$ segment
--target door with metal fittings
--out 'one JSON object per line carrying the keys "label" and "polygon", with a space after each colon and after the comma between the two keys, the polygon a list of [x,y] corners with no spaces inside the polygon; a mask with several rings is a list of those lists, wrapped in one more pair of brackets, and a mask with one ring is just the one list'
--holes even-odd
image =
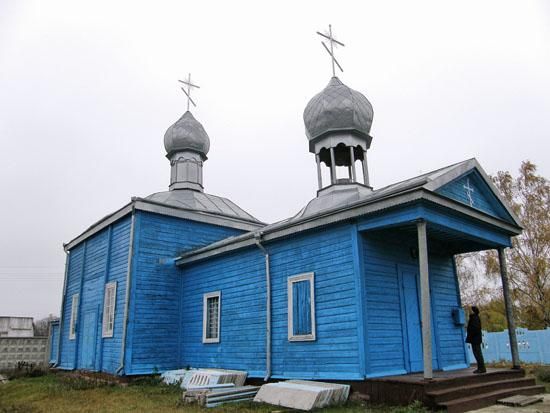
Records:
{"label": "door with metal fittings", "polygon": [[[405,353],[406,367],[409,372],[419,372],[423,370],[423,357],[422,334],[421,312],[420,305],[418,270],[413,267],[400,267],[400,275],[402,287],[402,303],[404,338],[405,342],[404,347]],[[434,368],[437,368],[437,360],[435,338],[432,327],[432,363]],[[434,325],[432,316],[432,326]]]}

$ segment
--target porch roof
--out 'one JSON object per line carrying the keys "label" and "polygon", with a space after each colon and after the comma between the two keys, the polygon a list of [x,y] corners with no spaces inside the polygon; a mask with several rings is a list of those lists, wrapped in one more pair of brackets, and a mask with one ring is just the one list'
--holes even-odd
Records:
{"label": "porch roof", "polygon": [[[497,246],[510,246],[510,237],[521,233],[521,225],[511,209],[506,204],[479,164],[474,158],[369,193],[354,199],[345,198],[336,203],[332,202],[325,208],[307,209],[315,200],[293,217],[238,236],[228,238],[186,253],[176,258],[176,264],[181,265],[205,259],[209,257],[253,245],[259,240],[270,241],[301,232],[352,219],[358,222],[358,230],[371,230],[394,226],[406,226],[420,219],[428,220],[430,232],[435,229],[434,235],[443,232],[448,239],[467,239],[470,244],[468,248],[464,245],[456,250],[467,250],[472,248],[485,249]],[[470,171],[476,170],[496,197],[500,200],[510,219],[497,217],[436,192],[439,188]],[[424,205],[424,209],[413,208],[418,205]],[[403,210],[404,206],[413,207]]]}

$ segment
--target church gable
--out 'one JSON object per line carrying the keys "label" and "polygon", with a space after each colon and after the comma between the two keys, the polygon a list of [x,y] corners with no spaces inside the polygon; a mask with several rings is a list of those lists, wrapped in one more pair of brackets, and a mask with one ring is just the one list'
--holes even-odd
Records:
{"label": "church gable", "polygon": [[495,195],[493,191],[476,170],[472,170],[437,189],[436,193],[450,198],[479,210],[495,217],[503,219],[512,223],[513,220],[502,203]]}

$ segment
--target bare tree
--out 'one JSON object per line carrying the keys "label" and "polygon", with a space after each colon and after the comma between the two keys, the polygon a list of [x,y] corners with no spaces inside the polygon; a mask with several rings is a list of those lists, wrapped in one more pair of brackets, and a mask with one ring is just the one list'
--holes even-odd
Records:
{"label": "bare tree", "polygon": [[51,313],[49,316],[33,322],[34,332],[34,336],[47,336],[49,331],[49,325],[50,321],[54,320],[58,317],[54,317]]}

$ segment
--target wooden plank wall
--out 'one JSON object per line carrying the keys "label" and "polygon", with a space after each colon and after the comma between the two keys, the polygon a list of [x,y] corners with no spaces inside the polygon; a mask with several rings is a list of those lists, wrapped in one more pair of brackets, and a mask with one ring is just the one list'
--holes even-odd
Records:
{"label": "wooden plank wall", "polygon": [[459,178],[458,178],[439,189],[436,192],[470,206],[470,202],[465,187],[469,179],[469,186],[474,189],[471,193],[473,201],[473,207],[482,211],[490,215],[510,221],[510,217],[498,200],[477,172],[471,172]]}
{"label": "wooden plank wall", "polygon": [[[84,332],[81,321],[86,312],[95,312],[97,317],[96,330],[96,350],[94,356],[94,369],[111,373],[115,373],[119,363],[122,328],[130,228],[130,217],[126,217],[76,246],[70,251],[68,267],[67,290],[63,315],[63,322],[61,338],[61,359],[60,368],[67,369],[81,368],[82,358],[77,346],[82,346],[82,341],[84,334],[93,334],[93,331]],[[105,281],[117,281],[117,294],[114,333],[112,338],[101,338],[101,329],[104,285]],[[77,339],[70,340],[69,336],[72,296],[81,292],[81,299],[77,329]]]}
{"label": "wooden plank wall", "polygon": [[[406,373],[408,369],[405,341],[406,337],[403,332],[403,317],[400,291],[399,266],[417,267],[417,260],[410,255],[410,248],[417,246],[415,237],[388,231],[382,234],[366,234],[362,237],[367,303],[366,309],[367,343],[367,376],[374,377]],[[454,325],[452,317],[452,309],[460,305],[455,272],[451,254],[445,255],[429,253],[429,268],[433,318],[434,322],[433,331],[436,337],[436,346],[433,350],[438,357],[439,368],[449,369],[466,367],[463,331],[462,327]]]}
{"label": "wooden plank wall", "polygon": [[[186,274],[175,267],[172,259],[182,252],[209,244],[213,242],[243,232],[239,230],[139,211],[136,214],[135,251],[130,306],[125,374],[143,374],[181,367],[179,354],[180,334],[186,334],[181,325],[180,317],[182,297],[181,289]],[[163,259],[169,260],[162,264]]]}
{"label": "wooden plank wall", "polygon": [[[272,303],[272,378],[362,379],[359,353],[357,296],[352,243],[352,226],[347,223],[318,231],[305,233],[266,245],[271,257]],[[247,370],[251,377],[263,377],[265,373],[265,306],[266,296],[264,256],[258,248],[249,248],[229,255],[216,257],[204,262],[186,267],[183,272],[182,307],[182,364],[194,367],[216,367]],[[316,341],[288,342],[287,277],[308,272],[315,272]],[[221,291],[221,331],[220,344],[202,344],[202,294],[213,291]]]}

